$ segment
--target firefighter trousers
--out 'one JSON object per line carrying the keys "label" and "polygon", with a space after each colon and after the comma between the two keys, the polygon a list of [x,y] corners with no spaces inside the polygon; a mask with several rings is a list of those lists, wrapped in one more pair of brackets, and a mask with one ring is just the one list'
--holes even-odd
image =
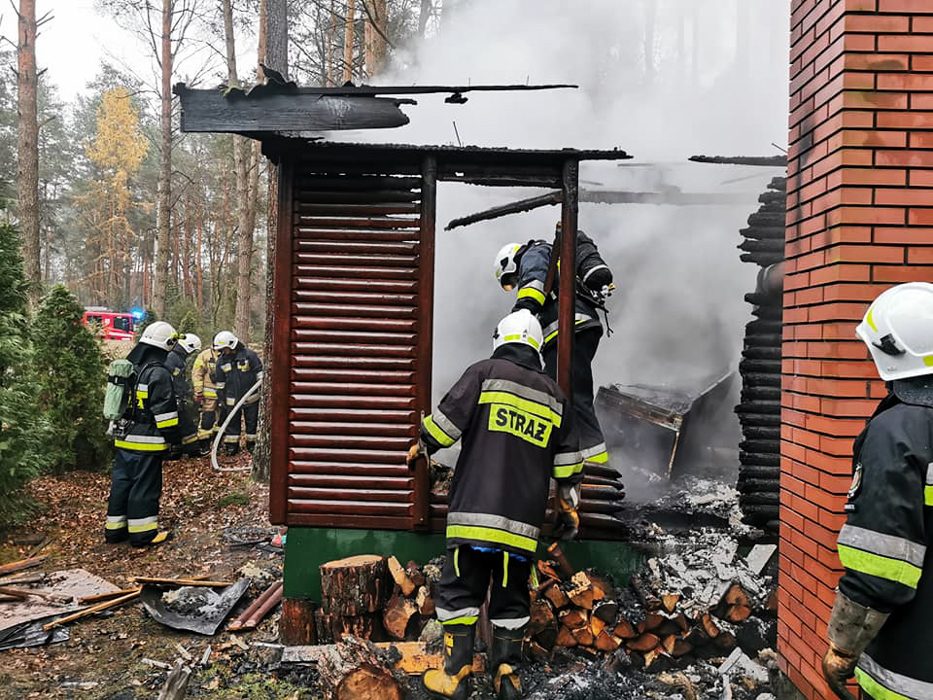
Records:
{"label": "firefighter trousers", "polygon": [[159,530],[158,520],[159,504],[162,488],[162,453],[140,453],[116,448],[112,474],[111,488],[108,503],[105,539],[109,544],[127,540],[135,546],[145,545],[157,535]]}
{"label": "firefighter trousers", "polygon": [[259,405],[259,400],[246,404],[239,409],[233,416],[228,424],[224,434],[224,440],[225,444],[238,444],[241,432],[241,426],[245,426],[245,436],[248,449],[256,442],[257,436]]}
{"label": "firefighter trousers", "polygon": [[[595,394],[592,367],[602,333],[602,327],[592,327],[574,333],[572,372],[572,401],[575,426],[579,435],[581,452],[585,461],[600,462],[608,462],[608,455],[603,434],[594,407]],[[544,347],[543,356],[547,374],[556,380],[557,376],[557,340]]]}
{"label": "firefighter trousers", "polygon": [[204,440],[212,438],[218,427],[223,420],[223,416],[222,407],[216,396],[209,397],[205,394],[200,409],[200,417],[198,433],[198,440]]}
{"label": "firefighter trousers", "polygon": [[490,595],[488,612],[491,623],[495,626],[510,629],[520,629],[530,620],[530,598],[528,584],[532,561],[498,550],[479,550],[466,545],[456,546],[448,546],[445,564],[437,588],[435,599],[437,619],[444,625],[475,624],[479,615],[479,609],[486,599],[487,590]]}

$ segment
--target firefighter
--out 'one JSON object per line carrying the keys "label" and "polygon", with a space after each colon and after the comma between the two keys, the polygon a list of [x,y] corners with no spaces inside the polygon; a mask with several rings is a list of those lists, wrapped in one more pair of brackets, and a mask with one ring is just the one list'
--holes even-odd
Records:
{"label": "firefighter", "polygon": [[[222,331],[215,336],[212,347],[219,355],[213,376],[218,393],[218,397],[223,400],[225,410],[230,411],[263,376],[262,363],[257,354],[242,343],[232,332]],[[239,452],[241,422],[245,423],[246,448],[252,453],[257,437],[258,415],[260,394],[256,390],[244,403],[227,425],[224,438],[226,454],[231,457]]]}
{"label": "firefighter", "polygon": [[198,440],[197,415],[197,405],[194,400],[192,386],[188,376],[188,358],[194,353],[200,352],[202,347],[200,338],[196,335],[188,333],[181,335],[169,354],[165,364],[172,375],[175,391],[179,405],[180,427],[182,434],[182,445],[189,454],[196,448],[195,444]]}
{"label": "firefighter", "polygon": [[[573,379],[572,398],[575,424],[579,435],[581,452],[585,461],[604,464],[609,460],[604,438],[594,407],[594,383],[592,365],[603,331],[597,310],[605,310],[604,300],[614,291],[612,272],[601,257],[595,244],[583,231],[577,231],[575,327],[573,349]],[[548,376],[557,379],[558,297],[558,274],[555,268],[552,291],[547,296],[545,287],[551,263],[552,244],[542,240],[532,240],[525,244],[511,243],[501,249],[494,260],[495,277],[505,291],[519,290],[513,310],[526,309],[539,316],[544,332],[543,355]],[[557,224],[558,241],[561,227]]]}
{"label": "firefighter", "polygon": [[462,445],[449,495],[446,537],[447,556],[435,598],[437,615],[444,628],[444,668],[427,671],[423,679],[424,687],[436,698],[466,698],[469,694],[475,626],[487,590],[491,590],[489,609],[493,630],[489,667],[499,699],[521,697],[521,685],[517,671],[525,628],[530,616],[528,581],[546,511],[551,476],[558,480],[562,534],[569,539],[575,535],[579,521],[576,511],[582,466],[570,405],[554,381],[543,372],[539,350],[544,339],[539,321],[525,308],[502,319],[494,333],[492,358],[471,365],[443,399],[435,412],[422,421],[421,440],[409,450],[409,464],[422,452],[432,453],[461,439]]}
{"label": "firefighter", "polygon": [[197,433],[199,453],[202,457],[211,453],[211,440],[223,419],[223,408],[218,399],[216,386],[212,376],[216,367],[216,353],[212,346],[202,350],[195,359],[192,371],[192,379],[194,399],[200,408],[200,416]]}
{"label": "firefighter", "polygon": [[166,365],[168,355],[178,339],[172,326],[164,322],[154,322],[145,328],[138,343],[126,358],[134,365],[134,381],[126,388],[128,402],[123,417],[116,421],[113,428],[115,454],[105,530],[105,542],[115,543],[127,540],[135,547],[158,545],[170,539],[171,533],[159,530],[158,515],[162,484],[162,463],[165,458],[177,458],[181,451],[181,440],[179,410],[171,374]]}
{"label": "firefighter", "polygon": [[856,332],[869,350],[881,378],[886,381],[889,391],[854,444],[853,479],[846,506],[847,520],[837,539],[838,555],[846,571],[839,583],[828,629],[830,648],[822,663],[825,677],[837,694],[854,672],[863,697],[877,700],[933,698],[933,666],[928,655],[933,643],[933,556],[933,499],[933,322],[933,283],[908,283],[888,289],[872,303]]}

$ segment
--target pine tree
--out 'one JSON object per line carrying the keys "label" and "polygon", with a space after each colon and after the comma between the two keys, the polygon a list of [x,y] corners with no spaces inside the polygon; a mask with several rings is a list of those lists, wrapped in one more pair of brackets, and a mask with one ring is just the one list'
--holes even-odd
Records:
{"label": "pine tree", "polygon": [[49,446],[53,469],[58,472],[75,469],[93,470],[103,468],[109,460],[109,450],[102,410],[106,378],[105,362],[99,341],[81,321],[84,310],[74,295],[61,285],[56,285],[43,300],[33,323],[34,364],[37,372],[38,395],[41,407],[51,426],[54,436]]}
{"label": "pine tree", "polygon": [[34,388],[29,332],[26,315],[27,289],[23,269],[19,237],[15,228],[8,224],[0,224],[0,289],[5,290],[0,296],[0,524],[11,524],[28,513],[30,503],[22,492],[22,486],[41,471],[48,463],[47,447],[49,443],[48,423],[38,410]]}

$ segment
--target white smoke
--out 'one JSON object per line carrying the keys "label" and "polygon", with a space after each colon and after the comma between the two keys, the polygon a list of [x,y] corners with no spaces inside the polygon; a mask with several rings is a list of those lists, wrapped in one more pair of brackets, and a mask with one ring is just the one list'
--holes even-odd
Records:
{"label": "white smoke", "polygon": [[[453,144],[461,144],[518,148],[623,148],[636,159],[622,163],[588,163],[581,168],[582,187],[652,191],[661,186],[677,186],[688,192],[747,192],[747,204],[732,206],[581,205],[579,223],[595,239],[615,274],[618,291],[612,301],[610,323],[616,333],[603,340],[595,365],[596,383],[685,383],[736,365],[750,308],[742,296],[753,289],[757,266],[739,262],[739,230],[758,205],[757,196],[780,170],[687,164],[690,154],[774,155],[787,136],[789,0],[459,0],[454,14],[438,33],[402,59],[384,83],[427,85],[574,83],[581,89],[545,92],[469,93],[467,105],[446,105],[441,97],[419,97],[419,106],[403,108],[413,118],[410,126],[378,134],[377,139],[398,143]],[[489,355],[492,327],[510,308],[515,296],[501,292],[491,276],[493,254],[507,242],[551,237],[560,212],[556,206],[444,233],[443,226],[452,218],[542,192],[534,189],[497,189],[442,183],[438,196],[434,395],[437,400],[468,364]],[[646,28],[654,21],[650,73],[646,69]],[[353,135],[352,140],[373,141],[374,131]]]}

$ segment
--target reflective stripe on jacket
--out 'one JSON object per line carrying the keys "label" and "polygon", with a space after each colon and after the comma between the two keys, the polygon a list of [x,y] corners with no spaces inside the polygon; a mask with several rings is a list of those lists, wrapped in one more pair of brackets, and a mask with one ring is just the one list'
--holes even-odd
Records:
{"label": "reflective stripe on jacket", "polygon": [[[262,378],[263,365],[257,354],[242,343],[238,343],[232,355],[223,355],[218,358],[213,377],[219,396],[223,396],[228,409],[233,406]],[[250,404],[259,401],[260,395],[257,390],[245,403]]]}
{"label": "reflective stripe on jacket", "polygon": [[115,434],[114,443],[115,448],[139,452],[159,452],[181,443],[181,437],[179,409],[172,376],[167,368],[162,363],[142,363],[131,401],[132,407],[118,424],[122,424],[123,429]]}
{"label": "reflective stripe on jacket", "polygon": [[933,408],[902,403],[892,395],[885,400],[856,442],[854,458],[855,475],[847,507],[849,515],[838,539],[839,558],[846,570],[839,584],[840,591],[857,603],[892,615],[861,657],[856,672],[860,686],[869,697],[884,700],[888,698],[933,698],[933,665],[926,650],[933,648],[933,560],[928,547],[933,529],[933,499],[929,498],[933,485]]}
{"label": "reflective stripe on jacket", "polygon": [[217,395],[215,383],[211,375],[215,371],[216,363],[216,357],[212,348],[206,348],[199,353],[194,362],[192,369],[192,378],[193,392],[195,396],[202,395],[209,398],[216,398]]}
{"label": "reflective stripe on jacket", "polygon": [[573,482],[582,480],[582,463],[576,434],[572,427],[571,408],[554,381],[540,371],[497,356],[470,366],[433,412],[422,421],[422,438],[431,453],[460,439],[462,446],[450,490],[446,534],[449,545],[468,544],[493,547],[527,556],[535,552],[547,502],[550,478]]}

